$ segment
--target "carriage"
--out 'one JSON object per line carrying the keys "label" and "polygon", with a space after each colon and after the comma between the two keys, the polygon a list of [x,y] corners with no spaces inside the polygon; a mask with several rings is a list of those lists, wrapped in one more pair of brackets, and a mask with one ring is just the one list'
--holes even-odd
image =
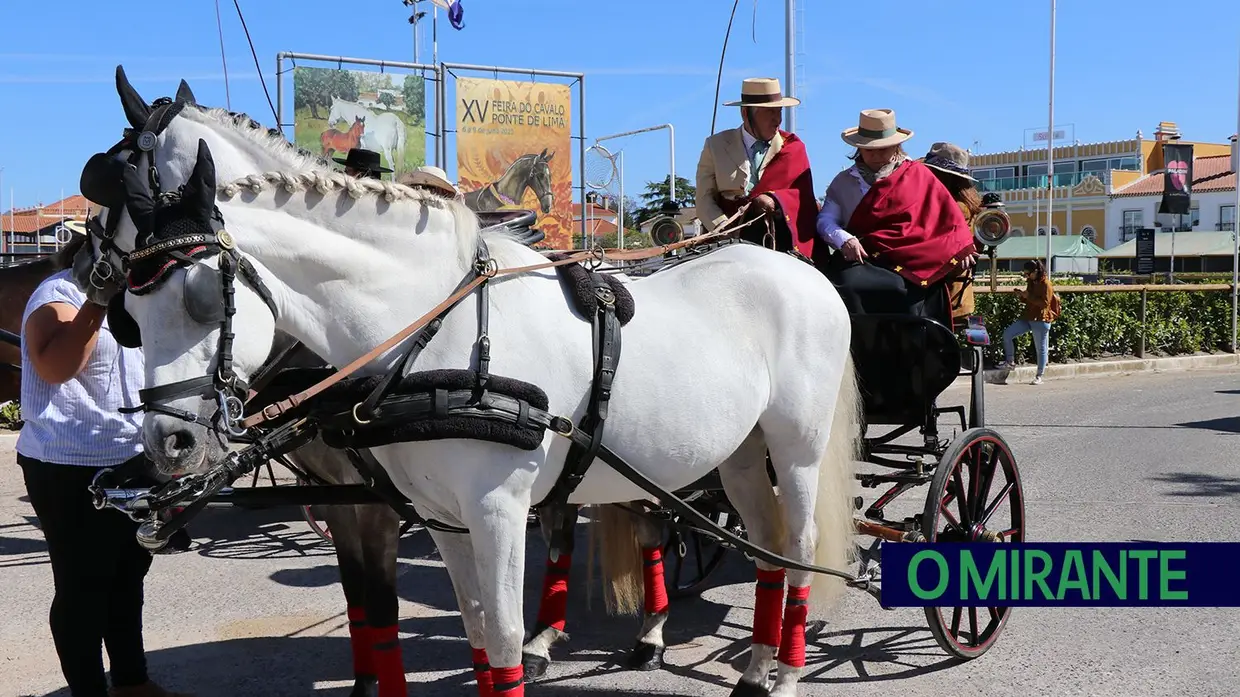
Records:
{"label": "carriage", "polygon": [[[881,548],[885,543],[1020,542],[1024,540],[1024,504],[1021,483],[1012,450],[1000,434],[985,425],[983,348],[990,341],[981,318],[971,318],[960,335],[932,317],[902,314],[861,314],[852,316],[852,351],[864,406],[862,460],[876,470],[856,473],[859,489],[883,490],[868,506],[863,495],[856,496],[854,521],[858,538],[856,568],[847,585],[866,591],[881,603]],[[664,525],[665,582],[670,599],[699,595],[732,549],[752,555],[740,515],[728,499],[717,471],[671,494],[698,515],[686,516],[683,508],[655,505],[641,512]],[[331,543],[330,531],[313,513],[316,504],[341,504],[383,501],[372,485],[331,485],[283,458],[289,444],[270,450],[244,470],[235,469],[213,487],[182,492],[191,510],[208,503],[230,502],[242,505],[298,505],[313,531]],[[943,651],[964,659],[979,657],[995,644],[1010,615],[1011,608],[956,608],[925,608],[929,628]],[[140,516],[151,516],[150,491],[96,489],[97,505],[118,507]],[[906,491],[928,485],[924,505],[898,516],[888,510]],[[939,406],[942,395],[962,377],[969,386],[968,405]],[[163,520],[148,519],[146,536],[152,547],[167,539],[173,526]],[[270,466],[277,459],[295,474],[295,486],[278,486]],[[493,224],[520,227],[532,223],[533,213],[515,215],[508,211]],[[686,257],[668,253],[652,273],[685,261]],[[684,250],[688,257],[709,252],[710,244]],[[404,535],[413,525],[412,508],[405,507]],[[945,417],[950,430],[958,419],[959,429],[949,438],[941,428]],[[250,477],[250,487],[232,487],[240,474]],[[272,486],[256,486],[263,468]],[[978,237],[992,249],[1001,239]],[[539,509],[530,509],[531,526],[538,523]],[[526,243],[539,240],[535,230]]]}

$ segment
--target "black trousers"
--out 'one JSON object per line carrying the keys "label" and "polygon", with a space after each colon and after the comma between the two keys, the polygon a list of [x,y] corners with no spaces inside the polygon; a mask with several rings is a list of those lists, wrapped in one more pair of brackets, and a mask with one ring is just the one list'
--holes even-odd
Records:
{"label": "black trousers", "polygon": [[[135,541],[137,524],[116,510],[97,510],[93,507],[87,489],[98,469],[91,467],[46,463],[20,455],[16,457],[23,470],[27,492],[47,543],[56,588],[50,612],[50,626],[62,670],[72,697],[106,697],[107,691],[101,648],[106,645],[111,664],[112,684],[118,687],[140,685],[148,679],[142,632],[144,578],[151,565],[153,557]],[[123,466],[137,468],[139,457]]]}

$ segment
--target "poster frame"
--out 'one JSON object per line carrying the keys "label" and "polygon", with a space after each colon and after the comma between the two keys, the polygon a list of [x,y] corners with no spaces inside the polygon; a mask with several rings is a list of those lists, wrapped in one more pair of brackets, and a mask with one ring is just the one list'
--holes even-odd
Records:
{"label": "poster frame", "polygon": [[[586,147],[585,142],[585,73],[527,68],[517,68],[442,62],[439,65],[441,79],[436,84],[438,92],[437,102],[438,116],[446,114],[446,95],[447,75],[455,79],[460,77],[453,71],[483,73],[489,74],[497,80],[500,74],[534,77],[551,77],[568,78],[574,80],[568,85],[571,89],[575,84],[578,94],[578,105],[575,113],[577,122],[577,134],[569,137],[578,141],[578,167],[574,175],[575,182],[583,212],[580,218],[581,249],[589,246],[584,208],[585,200],[584,164]],[[437,155],[441,162],[447,163],[447,133],[456,133],[455,128],[442,127],[440,131],[441,137],[438,142],[442,150]],[[441,164],[446,171],[447,167]]]}
{"label": "poster frame", "polygon": [[[420,71],[422,79],[434,82],[432,110],[435,130],[429,130],[422,136],[429,135],[434,139],[434,164],[442,168],[446,151],[443,145],[444,136],[443,81],[443,70],[437,65],[367,58],[336,56],[281,51],[276,54],[276,103],[277,129],[287,137],[284,126],[293,127],[294,123],[284,123],[284,74],[295,69],[297,60],[322,62],[337,65],[337,69],[344,69],[344,65],[379,67],[381,73],[387,68],[397,68],[405,70]],[[293,64],[287,71],[284,66],[284,60],[288,60]]]}

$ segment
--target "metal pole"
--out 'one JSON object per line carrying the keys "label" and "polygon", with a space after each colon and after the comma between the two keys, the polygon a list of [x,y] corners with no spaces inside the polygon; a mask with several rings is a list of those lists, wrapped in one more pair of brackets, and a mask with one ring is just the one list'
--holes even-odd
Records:
{"label": "metal pole", "polygon": [[282,67],[284,56],[284,52],[278,52],[276,58],[277,67],[276,70],[276,102],[277,128],[283,136],[283,119],[282,115],[283,103],[283,74]]}
{"label": "metal pole", "polygon": [[[1237,288],[1240,283],[1240,214],[1240,191],[1240,181],[1238,179],[1236,189],[1236,206],[1234,210],[1232,227],[1233,235],[1233,265],[1231,337],[1230,346],[1233,354],[1237,353],[1237,316],[1238,312],[1237,297]],[[1238,140],[1233,145],[1233,149],[1240,146],[1240,89],[1238,89],[1237,136]],[[1239,171],[1236,177],[1240,177]]]}
{"label": "metal pole", "polygon": [[[785,33],[786,47],[785,66],[788,96],[795,96],[795,38],[794,33],[795,17],[794,12],[795,0],[786,0],[786,12]],[[795,107],[789,106],[786,109],[786,120],[788,132],[796,132]]]}
{"label": "metal pole", "polygon": [[669,130],[669,158],[670,162],[669,185],[669,198],[675,201],[675,147],[674,126],[669,123],[625,132],[608,135],[596,138],[595,142],[599,143],[606,140],[664,129]]}
{"label": "metal pole", "polygon": [[586,222],[584,213],[586,209],[585,188],[585,154],[586,150],[585,141],[585,98],[584,85],[585,75],[580,73],[577,77],[579,88],[579,115],[578,119],[579,127],[579,185],[578,185],[583,214],[581,218],[581,225],[583,244],[584,246],[586,235]]}
{"label": "metal pole", "polygon": [[617,222],[618,226],[618,247],[623,250],[624,246],[624,167],[624,154],[622,150],[619,154],[619,193]]}
{"label": "metal pole", "polygon": [[1054,86],[1055,64],[1055,30],[1056,0],[1051,0],[1049,94],[1048,119],[1048,152],[1047,159],[1048,163],[1047,196],[1047,254],[1046,273],[1051,274],[1053,270],[1052,244],[1053,216],[1054,161],[1053,157],[1054,145]]}
{"label": "metal pole", "polygon": [[419,12],[416,3],[413,7],[412,22],[414,63],[419,62],[419,34],[418,30]]}

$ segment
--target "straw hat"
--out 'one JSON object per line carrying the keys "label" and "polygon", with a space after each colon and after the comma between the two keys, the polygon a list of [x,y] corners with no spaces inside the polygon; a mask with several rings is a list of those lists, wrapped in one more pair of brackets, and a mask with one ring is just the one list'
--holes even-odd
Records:
{"label": "straw hat", "polygon": [[913,134],[912,130],[898,127],[894,110],[888,109],[869,109],[859,112],[859,126],[842,131],[842,137],[845,142],[855,147],[863,149],[880,149],[893,146],[908,140]]}
{"label": "straw hat", "polygon": [[943,142],[936,142],[931,147],[929,151],[923,159],[923,164],[934,169],[974,182],[978,181],[969,174],[968,161],[968,153],[954,144]]}
{"label": "straw hat", "polygon": [[747,78],[743,81],[740,101],[727,102],[723,106],[783,107],[800,105],[800,100],[794,97],[785,97],[782,92],[779,80],[775,78]]}
{"label": "straw hat", "polygon": [[401,177],[401,182],[409,186],[424,186],[439,190],[450,196],[454,197],[460,194],[459,188],[450,182],[445,171],[439,167],[431,166],[423,166]]}

